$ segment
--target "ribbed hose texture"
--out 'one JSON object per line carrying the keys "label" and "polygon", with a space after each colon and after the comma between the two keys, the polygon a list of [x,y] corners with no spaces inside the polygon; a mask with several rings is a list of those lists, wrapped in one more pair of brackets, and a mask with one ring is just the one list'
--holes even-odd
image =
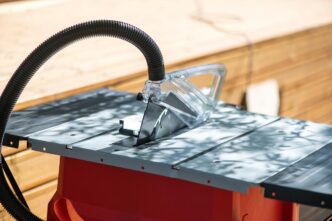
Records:
{"label": "ribbed hose texture", "polygon": [[[57,33],[48,39],[36,48],[21,64],[15,72],[6,86],[0,98],[0,153],[8,120],[18,99],[26,85],[38,69],[55,53],[71,43],[86,38],[98,36],[106,36],[119,38],[129,42],[136,46],[143,54],[147,62],[148,68],[149,79],[153,81],[163,80],[165,75],[162,55],[156,43],[144,32],[136,27],[123,22],[108,20],[96,20],[75,25]],[[0,198],[3,205],[12,216],[18,220],[29,221],[42,220],[30,212],[16,197],[11,190],[5,178],[0,160]]]}

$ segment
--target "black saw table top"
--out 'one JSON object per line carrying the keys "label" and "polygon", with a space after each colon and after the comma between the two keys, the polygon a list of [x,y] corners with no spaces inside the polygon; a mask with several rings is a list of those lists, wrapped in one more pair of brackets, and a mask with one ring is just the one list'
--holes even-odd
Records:
{"label": "black saw table top", "polygon": [[119,133],[119,120],[127,116],[143,113],[145,109],[145,103],[136,100],[136,95],[123,92],[114,91],[104,88],[46,104],[37,106],[13,113],[8,125],[4,142],[5,146],[17,147],[20,140],[26,140],[33,150],[114,166],[185,180],[228,190],[242,192],[247,192],[250,186],[263,186],[266,197],[300,203],[327,208],[332,208],[332,126],[280,117],[252,113],[241,110],[235,106],[223,103],[219,104],[216,111],[207,122],[200,126],[192,129],[184,129],[171,136],[136,147],[124,145],[125,135]]}

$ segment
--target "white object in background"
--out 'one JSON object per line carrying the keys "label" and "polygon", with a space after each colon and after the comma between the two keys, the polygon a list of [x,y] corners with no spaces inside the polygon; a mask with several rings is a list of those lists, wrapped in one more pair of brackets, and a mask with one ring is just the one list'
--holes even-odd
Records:
{"label": "white object in background", "polygon": [[257,84],[253,84],[248,87],[246,93],[246,99],[247,109],[248,111],[258,113],[270,115],[278,115],[279,113],[280,103],[280,99],[278,82],[275,80],[271,79]]}

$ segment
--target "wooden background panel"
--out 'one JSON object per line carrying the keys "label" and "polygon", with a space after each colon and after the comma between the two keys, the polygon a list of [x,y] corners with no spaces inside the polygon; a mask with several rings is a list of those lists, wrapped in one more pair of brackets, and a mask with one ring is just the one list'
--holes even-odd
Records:
{"label": "wooden background panel", "polygon": [[48,154],[36,152],[31,150],[26,150],[11,156],[7,157],[6,156],[6,160],[11,169],[12,173],[16,175],[16,179],[22,191],[26,191],[34,188],[35,187],[52,180],[56,179],[58,175],[59,161],[59,157],[55,155]]}
{"label": "wooden background panel", "polygon": [[[114,18],[127,21],[140,27],[156,39],[164,54],[167,67],[174,67],[182,63],[229,50],[270,39],[277,39],[282,36],[320,26],[328,24],[332,19],[331,10],[332,2],[320,0],[317,2],[298,0],[291,3],[287,1],[269,1],[251,0],[246,2],[208,1],[180,1],[136,1],[124,2],[100,0],[93,3],[86,1],[49,1],[49,7],[44,2],[42,6],[7,14],[0,6],[0,28],[7,31],[0,34],[0,74],[2,88],[10,75],[29,52],[41,42],[56,31],[75,23],[90,19],[103,18]],[[118,40],[98,38],[79,43],[70,47],[56,55],[52,60],[45,65],[28,86],[20,101],[23,108],[23,101],[32,105],[49,100],[60,98],[64,96],[82,91],[123,81],[135,76],[144,76],[146,67],[142,55],[133,47]],[[242,71],[246,72],[246,60],[242,59],[233,73],[243,79]],[[248,50],[243,50],[244,56],[248,59]],[[245,4],[245,7],[236,7],[237,4]],[[268,10],[269,19],[265,19]]]}

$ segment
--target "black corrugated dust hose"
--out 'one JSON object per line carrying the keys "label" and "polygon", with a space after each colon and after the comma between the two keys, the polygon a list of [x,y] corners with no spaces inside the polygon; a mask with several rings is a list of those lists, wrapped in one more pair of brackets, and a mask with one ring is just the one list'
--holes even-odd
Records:
{"label": "black corrugated dust hose", "polygon": [[[108,20],[96,20],[75,25],[57,33],[38,46],[20,65],[11,78],[5,88],[0,98],[0,153],[8,120],[18,99],[26,85],[35,73],[50,57],[63,48],[71,43],[85,38],[99,36],[108,36],[122,39],[131,43],[137,47],[143,54],[146,60],[148,67],[149,80],[156,81],[164,80],[165,73],[162,55],[156,43],[143,31],[129,24],[123,22]],[[0,196],[1,202],[7,211],[16,219],[21,221],[33,221],[41,219],[35,215],[19,201],[11,190],[5,178],[2,161],[0,159]]]}

